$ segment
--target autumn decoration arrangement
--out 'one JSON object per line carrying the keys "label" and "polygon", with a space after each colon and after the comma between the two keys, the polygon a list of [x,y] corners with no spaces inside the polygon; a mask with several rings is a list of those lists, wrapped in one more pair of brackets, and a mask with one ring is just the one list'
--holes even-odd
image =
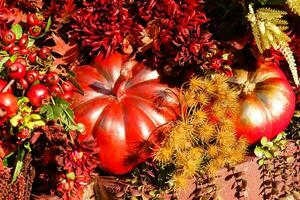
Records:
{"label": "autumn decoration arrangement", "polygon": [[[194,195],[193,199],[218,199],[218,192],[214,181],[218,170],[226,168],[234,173],[235,165],[245,162],[247,157],[258,156],[262,177],[271,183],[261,186],[264,199],[300,196],[299,180],[284,178],[288,172],[297,178],[300,160],[299,155],[300,144],[299,119],[300,88],[299,84],[300,60],[300,3],[295,0],[72,0],[0,0],[0,200],[55,199],[71,200],[94,199],[178,199],[178,193],[191,185],[201,186]],[[276,193],[277,179],[271,176],[275,170],[279,170],[285,187]],[[236,177],[240,197],[246,182],[240,175]],[[292,156],[285,156],[285,146],[291,143],[296,150]]]}

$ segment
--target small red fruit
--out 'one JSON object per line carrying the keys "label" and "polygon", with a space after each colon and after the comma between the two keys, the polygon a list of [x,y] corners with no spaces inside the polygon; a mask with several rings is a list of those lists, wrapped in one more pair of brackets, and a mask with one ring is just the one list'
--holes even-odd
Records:
{"label": "small red fruit", "polygon": [[29,13],[27,16],[27,24],[30,26],[34,26],[39,24],[39,21],[36,15],[37,14]]}
{"label": "small red fruit", "polygon": [[0,125],[1,125],[9,118],[16,114],[16,113],[18,109],[17,98],[12,94],[8,92],[3,92],[5,93],[0,93]]}
{"label": "small red fruit", "polygon": [[41,32],[42,32],[42,28],[39,26],[32,26],[34,27],[30,27],[29,32],[31,36],[36,37],[40,36]]}
{"label": "small red fruit", "polygon": [[64,81],[61,86],[64,92],[70,92],[74,90],[74,85],[69,81]]}
{"label": "small red fruit", "polygon": [[57,96],[62,99],[67,101],[71,99],[72,95],[72,92],[67,92],[59,94]]}
{"label": "small red fruit", "polygon": [[11,56],[20,52],[20,47],[18,46],[15,46],[11,47],[8,51],[9,55],[11,55]]}
{"label": "small red fruit", "polygon": [[35,64],[36,60],[36,58],[37,54],[34,52],[33,52],[28,55],[28,59],[31,64]]}
{"label": "small red fruit", "polygon": [[[0,92],[3,90],[8,83],[4,80],[2,79],[0,79]],[[7,91],[8,93],[12,93],[12,89],[10,87]]]}
{"label": "small red fruit", "polygon": [[8,59],[6,63],[5,61],[5,67],[7,67],[7,68],[11,66],[12,64],[12,62],[9,58],[9,61]]}
{"label": "small red fruit", "polygon": [[20,39],[18,43],[18,45],[22,48],[27,48],[28,42],[29,42],[28,37],[28,35],[23,35]]}
{"label": "small red fruit", "polygon": [[20,139],[28,139],[30,136],[30,131],[26,128],[24,128],[15,135]]}
{"label": "small red fruit", "polygon": [[19,80],[18,81],[19,85],[20,83],[21,89],[26,90],[27,89],[29,85],[27,81],[25,81],[27,80],[23,78]]}
{"label": "small red fruit", "polygon": [[27,80],[27,82],[31,84],[35,82],[38,78],[38,71],[32,70],[28,70],[30,71],[27,71],[25,79]]}
{"label": "small red fruit", "polygon": [[27,66],[27,61],[23,58],[19,57],[14,61],[17,62],[18,62],[26,66]]}
{"label": "small red fruit", "polygon": [[59,81],[59,75],[55,72],[51,72],[45,75],[47,76],[43,77],[45,78],[45,82],[50,85],[57,85]]}
{"label": "small red fruit", "polygon": [[20,50],[20,54],[23,55],[28,55],[30,51],[26,48],[23,48]]}
{"label": "small red fruit", "polygon": [[24,78],[26,74],[26,66],[19,62],[15,62],[8,68],[9,72],[8,74],[10,78],[18,80]]}
{"label": "small red fruit", "polygon": [[39,50],[38,55],[41,59],[42,59],[46,60],[50,55],[51,54],[51,50],[47,47],[43,47]]}
{"label": "small red fruit", "polygon": [[3,39],[2,37],[4,43],[8,45],[13,43],[16,39],[16,35],[10,30],[8,30],[4,32],[3,37]]}
{"label": "small red fruit", "polygon": [[61,94],[62,93],[60,87],[58,85],[55,85],[51,86],[49,90],[50,90],[50,95],[54,97]]}
{"label": "small red fruit", "polygon": [[39,107],[43,102],[43,100],[45,100],[49,98],[48,88],[45,85],[41,84],[38,84],[31,86],[27,92],[27,96],[30,102],[33,106]]}
{"label": "small red fruit", "polygon": [[3,50],[7,51],[14,47],[16,45],[13,43],[10,44],[6,46],[1,47],[3,48]]}
{"label": "small red fruit", "polygon": [[41,81],[43,80],[46,74],[44,73],[39,73],[38,76],[38,80]]}

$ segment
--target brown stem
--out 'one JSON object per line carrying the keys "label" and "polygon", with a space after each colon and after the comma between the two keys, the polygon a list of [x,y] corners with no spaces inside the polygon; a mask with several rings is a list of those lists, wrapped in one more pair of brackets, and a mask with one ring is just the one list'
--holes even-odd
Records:
{"label": "brown stem", "polygon": [[113,89],[113,93],[117,98],[121,97],[124,93],[125,87],[126,82],[132,78],[132,71],[133,67],[138,63],[135,60],[131,59],[125,63],[120,71],[120,75],[117,80],[115,84]]}
{"label": "brown stem", "polygon": [[2,93],[7,92],[8,89],[12,86],[15,81],[13,78],[11,81],[10,79],[10,82],[3,88],[1,92],[4,92]]}

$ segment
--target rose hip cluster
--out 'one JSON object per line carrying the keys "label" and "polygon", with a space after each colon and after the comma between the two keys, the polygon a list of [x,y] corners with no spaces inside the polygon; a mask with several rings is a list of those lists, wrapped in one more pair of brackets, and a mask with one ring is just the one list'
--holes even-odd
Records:
{"label": "rose hip cluster", "polygon": [[8,60],[4,63],[6,74],[0,77],[0,125],[16,113],[18,109],[17,100],[12,91],[14,87],[14,93],[18,94],[19,91],[28,98],[32,106],[39,107],[52,96],[61,98],[67,101],[71,96],[71,92],[75,89],[72,83],[59,75],[55,70],[53,71],[50,70],[53,59],[50,48],[45,46],[43,47],[37,47],[31,42],[41,35],[44,30],[46,25],[43,21],[43,17],[32,13],[27,15],[27,23],[24,27],[26,28],[23,34],[18,38],[13,30],[2,31],[1,44],[1,50],[5,51],[8,53],[2,57],[2,60],[6,58]]}

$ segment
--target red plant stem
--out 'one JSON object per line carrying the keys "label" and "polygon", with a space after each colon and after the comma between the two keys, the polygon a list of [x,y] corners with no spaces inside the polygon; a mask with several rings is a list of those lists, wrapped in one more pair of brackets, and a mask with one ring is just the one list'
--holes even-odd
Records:
{"label": "red plant stem", "polygon": [[1,92],[4,92],[2,93],[7,92],[8,89],[12,86],[15,81],[13,78],[11,81],[10,79],[10,82],[3,88]]}

